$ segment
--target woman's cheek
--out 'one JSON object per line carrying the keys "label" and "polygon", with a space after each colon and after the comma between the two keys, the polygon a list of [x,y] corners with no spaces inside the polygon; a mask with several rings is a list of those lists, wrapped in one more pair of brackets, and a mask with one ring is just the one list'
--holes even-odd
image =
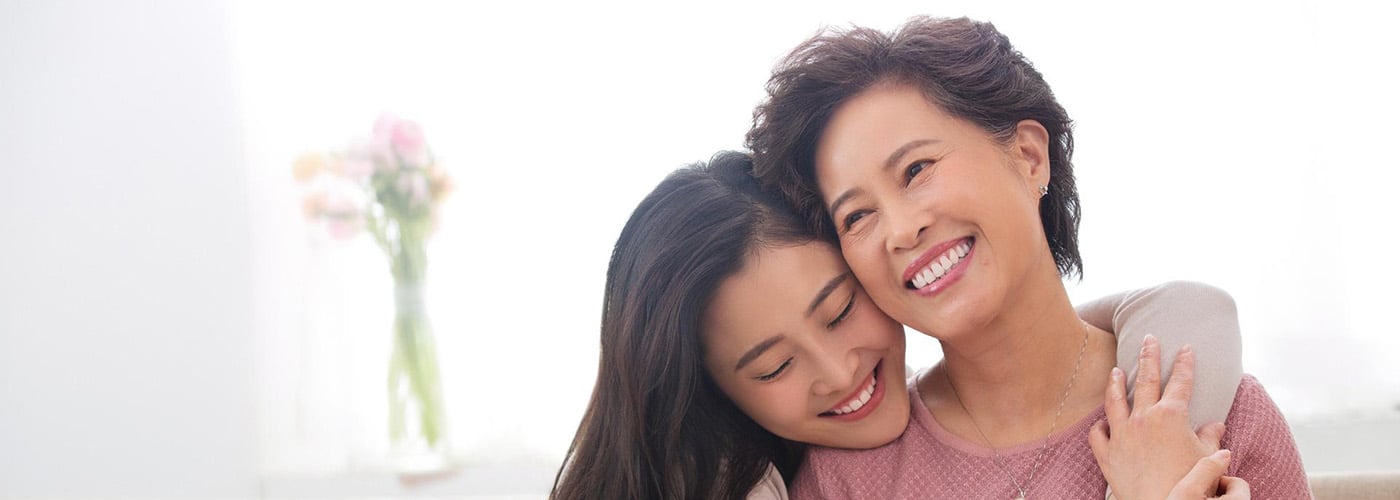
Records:
{"label": "woman's cheek", "polygon": [[808,392],[800,377],[800,373],[793,373],[794,376],[780,384],[775,384],[761,402],[765,407],[765,412],[772,416],[772,420],[783,426],[795,426],[805,418],[809,404],[807,397]]}
{"label": "woman's cheek", "polygon": [[[861,283],[877,283],[873,279],[871,268],[875,261],[876,255],[871,252],[868,245],[862,245],[852,242],[849,244],[843,243],[842,247],[842,251],[852,272]],[[878,293],[878,290],[872,290],[866,287],[866,293],[871,294]]]}

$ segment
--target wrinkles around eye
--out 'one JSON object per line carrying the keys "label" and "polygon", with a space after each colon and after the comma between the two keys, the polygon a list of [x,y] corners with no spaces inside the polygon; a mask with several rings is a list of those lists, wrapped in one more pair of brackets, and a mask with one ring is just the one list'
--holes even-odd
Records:
{"label": "wrinkles around eye", "polygon": [[849,236],[857,236],[865,231],[865,228],[869,226],[873,221],[875,214],[872,210],[859,209],[846,214],[838,226],[838,237],[843,239]]}

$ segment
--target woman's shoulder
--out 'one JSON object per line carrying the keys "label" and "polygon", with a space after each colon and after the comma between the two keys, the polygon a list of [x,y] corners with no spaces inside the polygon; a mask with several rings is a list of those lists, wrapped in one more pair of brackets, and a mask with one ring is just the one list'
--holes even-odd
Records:
{"label": "woman's shoulder", "polygon": [[1288,424],[1282,413],[1258,380],[1246,374],[1242,379],[1226,424],[1226,431],[1220,445],[1233,451],[1228,474],[1249,481],[1252,493],[1259,498],[1305,498],[1309,489],[1301,457]]}

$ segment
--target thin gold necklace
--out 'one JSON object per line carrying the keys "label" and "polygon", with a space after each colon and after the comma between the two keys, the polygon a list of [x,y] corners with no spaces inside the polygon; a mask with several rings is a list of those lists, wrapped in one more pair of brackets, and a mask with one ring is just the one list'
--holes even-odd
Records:
{"label": "thin gold necklace", "polygon": [[1058,408],[1034,462],[1029,476],[1024,486],[1020,483],[1007,467],[1002,458],[975,420],[961,399],[949,375],[946,366],[943,371],[947,382],[961,409],[965,412],[979,434],[987,445],[992,451],[995,464],[1011,479],[1019,494],[1016,500],[1026,500],[1028,490],[1034,479],[1043,458],[1049,447],[1050,438],[1054,431],[1065,404],[1078,376],[1080,366],[1087,344],[1089,332],[1085,325],[1083,340],[1070,378],[1066,386]]}

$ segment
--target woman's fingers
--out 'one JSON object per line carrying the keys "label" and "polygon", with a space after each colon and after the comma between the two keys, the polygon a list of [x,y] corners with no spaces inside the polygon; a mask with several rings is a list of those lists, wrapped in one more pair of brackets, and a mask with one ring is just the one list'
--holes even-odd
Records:
{"label": "woman's fingers", "polygon": [[1093,424],[1089,432],[1089,443],[1094,456],[1102,470],[1109,459],[1109,431],[1107,422],[1104,420],[1099,420]]}
{"label": "woman's fingers", "polygon": [[1200,441],[1208,446],[1213,450],[1218,450],[1226,428],[1224,424],[1216,422],[1204,425],[1197,432],[1197,436]]}
{"label": "woman's fingers", "polygon": [[1222,476],[1220,479],[1220,488],[1224,492],[1217,498],[1231,500],[1249,500],[1251,497],[1250,489],[1248,483],[1241,478],[1229,476]]}
{"label": "woman's fingers", "polygon": [[1104,403],[1106,416],[1111,427],[1122,425],[1130,413],[1126,398],[1125,374],[1120,368],[1114,367],[1111,371],[1109,384],[1106,385]]}
{"label": "woman's fingers", "polygon": [[1230,459],[1230,450],[1219,450],[1210,455],[1200,459],[1192,469],[1172,489],[1168,499],[1195,499],[1212,497],[1217,490],[1218,480],[1227,472]]}
{"label": "woman's fingers", "polygon": [[1195,361],[1194,352],[1189,345],[1185,345],[1179,350],[1162,397],[1164,401],[1171,400],[1179,402],[1183,409],[1188,405],[1193,391]]}
{"label": "woman's fingers", "polygon": [[1143,345],[1140,351],[1137,375],[1134,388],[1133,407],[1135,412],[1144,411],[1159,402],[1161,389],[1160,382],[1160,351],[1157,339],[1149,334],[1144,338]]}

